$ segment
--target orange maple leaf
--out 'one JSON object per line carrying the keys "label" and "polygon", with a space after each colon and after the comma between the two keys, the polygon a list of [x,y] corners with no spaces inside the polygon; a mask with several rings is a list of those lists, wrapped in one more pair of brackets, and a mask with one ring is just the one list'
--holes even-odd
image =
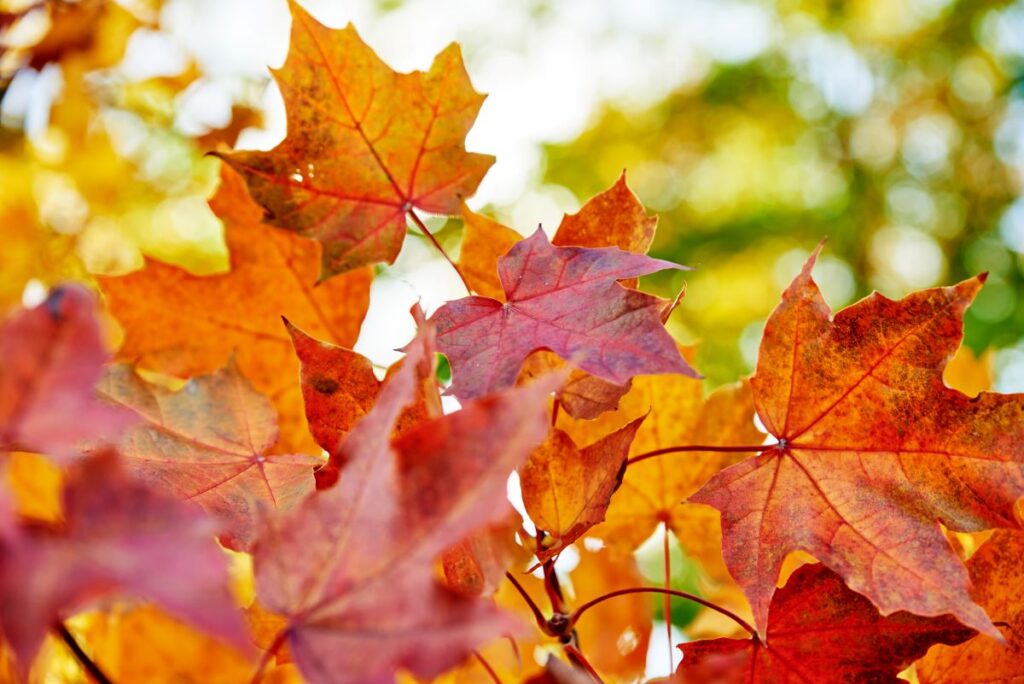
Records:
{"label": "orange maple leaf", "polygon": [[532,454],[520,471],[522,494],[526,511],[537,527],[550,535],[550,543],[536,553],[541,562],[555,555],[584,535],[590,528],[604,520],[612,496],[621,484],[631,443],[646,416],[642,416],[584,448],[579,447],[568,434],[556,428],[549,431],[548,437]]}
{"label": "orange maple leaf", "polygon": [[290,3],[293,20],[290,52],[285,65],[274,73],[286,103],[288,136],[270,152],[239,151],[222,154],[226,161],[243,174],[255,198],[267,209],[270,223],[322,242],[324,277],[376,262],[394,262],[406,233],[406,214],[415,207],[431,213],[458,214],[461,199],[471,195],[494,160],[492,156],[466,152],[463,142],[485,98],[472,88],[457,45],[453,44],[438,55],[428,73],[398,74],[389,67],[363,42],[352,26],[335,31],[321,25],[294,2]]}
{"label": "orange maple leaf", "polygon": [[220,187],[209,204],[224,222],[232,269],[224,274],[198,277],[178,268],[150,260],[142,270],[120,277],[103,277],[99,279],[112,313],[124,329],[125,337],[117,358],[181,378],[214,371],[224,366],[233,353],[240,372],[273,401],[279,415],[281,435],[277,450],[295,453],[315,449],[306,427],[299,384],[296,380],[299,366],[292,349],[291,340],[280,320],[282,315],[319,337],[336,344],[353,345],[368,304],[371,273],[365,268],[316,286],[320,250],[318,243],[263,225],[261,208],[249,197],[240,176],[225,167]]}
{"label": "orange maple leaf", "polygon": [[144,381],[127,364],[109,368],[98,388],[99,394],[115,405],[127,409],[139,418],[139,425],[129,430],[118,445],[129,469],[142,480],[160,486],[183,499],[194,501],[223,523],[221,542],[232,548],[246,549],[256,534],[260,508],[286,510],[314,490],[313,468],[323,464],[322,458],[299,454],[268,455],[278,436],[276,415],[269,399],[254,390],[233,364],[212,374],[194,378],[177,393]]}

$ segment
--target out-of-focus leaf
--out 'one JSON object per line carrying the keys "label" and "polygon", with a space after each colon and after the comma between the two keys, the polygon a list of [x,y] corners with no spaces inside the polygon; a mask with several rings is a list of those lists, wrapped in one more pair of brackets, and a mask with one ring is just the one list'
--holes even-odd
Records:
{"label": "out-of-focus leaf", "polygon": [[201,277],[151,260],[143,270],[121,277],[100,278],[110,309],[126,333],[118,358],[182,378],[213,371],[222,366],[233,353],[239,370],[261,392],[271,398],[279,414],[281,437],[276,450],[285,453],[314,453],[315,446],[307,432],[298,377],[299,365],[281,315],[321,339],[347,347],[354,343],[367,307],[371,273],[365,268],[316,286],[319,269],[319,246],[314,242],[262,224],[262,210],[249,198],[240,177],[225,168],[222,186],[210,204],[225,221],[232,268],[227,274]]}

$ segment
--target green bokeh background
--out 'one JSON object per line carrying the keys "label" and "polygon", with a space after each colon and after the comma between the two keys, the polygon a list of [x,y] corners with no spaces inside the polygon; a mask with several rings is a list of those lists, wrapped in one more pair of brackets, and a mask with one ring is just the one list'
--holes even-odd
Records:
{"label": "green bokeh background", "polygon": [[[832,307],[845,305],[877,288],[893,298],[920,287],[951,283],[982,271],[990,272],[988,283],[967,316],[966,341],[974,350],[1013,347],[1024,332],[1024,300],[1021,296],[1024,209],[1010,210],[1019,193],[1024,144],[1024,4],[999,2],[780,2],[775,4],[783,37],[775,47],[743,63],[712,65],[705,77],[639,113],[608,106],[577,141],[546,148],[545,180],[585,197],[607,187],[625,167],[634,190],[662,218],[653,254],[696,267],[696,272],[652,278],[651,285],[667,295],[686,280],[688,296],[673,322],[677,334],[700,343],[698,366],[714,383],[728,381],[752,369],[761,325],[806,254],[821,240],[828,239],[816,274]],[[1016,373],[1010,368],[1001,382],[1016,390]],[[1014,359],[1001,355],[1004,368]]]}

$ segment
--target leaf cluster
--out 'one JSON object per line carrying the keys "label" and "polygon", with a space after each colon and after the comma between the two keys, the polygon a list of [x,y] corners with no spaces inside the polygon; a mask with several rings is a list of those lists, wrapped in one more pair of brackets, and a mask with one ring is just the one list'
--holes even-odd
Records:
{"label": "leaf cluster", "polygon": [[[0,490],[0,627],[11,677],[26,678],[49,633],[62,640],[94,680],[199,679],[210,653],[219,653],[225,681],[391,682],[403,677],[441,681],[628,682],[643,676],[656,594],[670,622],[672,597],[701,606],[668,678],[678,682],[888,682],[914,663],[921,682],[1011,681],[1024,675],[1019,604],[1021,534],[1016,504],[1024,490],[1024,396],[954,390],[944,376],[962,340],[964,315],[985,276],[891,300],[876,293],[833,315],[811,277],[819,246],[793,281],[766,325],[755,375],[706,395],[690,349],[678,346],[664,326],[679,304],[640,291],[638,277],[684,267],[647,256],[656,225],[622,179],[564,219],[551,239],[540,229],[527,238],[464,206],[493,160],[465,149],[464,139],[484,98],[472,88],[456,46],[444,50],[427,73],[397,74],[349,28],[328,30],[294,4],[291,53],[276,77],[285,97],[290,133],[268,152],[217,150],[224,163],[211,210],[224,222],[231,268],[202,276],[150,259],[135,273],[99,278],[99,295],[76,283],[55,287],[40,305],[14,310],[0,327],[0,440],[8,484]],[[395,261],[410,223],[422,230],[465,282],[469,295],[431,311],[410,310],[418,330],[398,363],[381,370],[352,348],[367,310],[373,265]],[[115,652],[100,627],[123,611],[125,625],[163,626],[147,645],[170,642],[158,671]],[[465,234],[457,261],[448,257],[419,214],[462,215]],[[633,554],[660,531],[664,557],[663,583],[644,581]],[[673,584],[671,533],[696,577],[684,588]],[[112,355],[103,334],[109,316],[124,334]],[[521,487],[521,511],[508,502],[509,477]],[[452,381],[439,381],[437,353],[448,359]]]}

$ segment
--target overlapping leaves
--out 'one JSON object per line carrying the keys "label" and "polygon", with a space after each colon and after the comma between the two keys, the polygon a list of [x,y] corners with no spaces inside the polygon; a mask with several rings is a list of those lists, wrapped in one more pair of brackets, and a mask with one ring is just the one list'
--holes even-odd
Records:
{"label": "overlapping leaves", "polygon": [[[257,678],[295,671],[310,682],[390,682],[404,672],[441,681],[586,681],[588,667],[609,682],[643,676],[653,610],[632,554],[661,526],[675,533],[705,581],[703,602],[742,629],[745,622],[708,600],[738,601],[733,578],[751,602],[757,633],[749,638],[687,642],[676,681],[887,681],[937,643],[917,668],[921,682],[970,681],[982,670],[1008,680],[1020,675],[1019,531],[999,531],[963,566],[949,540],[965,551],[983,540],[953,533],[1018,527],[1015,505],[1024,488],[1024,400],[1016,395],[965,396],[943,384],[943,370],[961,340],[962,317],[984,278],[890,300],[876,294],[832,316],[811,278],[813,255],[767,323],[754,379],[707,393],[664,324],[675,305],[639,291],[638,277],[679,266],[647,256],[656,223],[626,185],[625,176],[563,221],[550,242],[541,230],[526,238],[464,207],[492,160],[466,151],[463,140],[484,98],[472,89],[456,46],[444,50],[427,73],[397,74],[380,61],[351,28],[330,31],[293,4],[292,45],[286,65],[275,73],[288,113],[288,137],[271,152],[230,152],[211,209],[223,220],[231,262],[227,272],[201,276],[152,260],[139,272],[100,280],[105,302],[124,336],[111,366],[96,297],[77,285],[55,288],[41,305],[13,312],[0,329],[0,449],[17,497],[0,488],[0,628],[23,676],[47,634],[90,607],[101,612],[79,632],[101,645],[111,599],[150,600],[230,651],[233,673],[250,661]],[[415,308],[419,332],[400,363],[384,371],[353,350],[367,306],[372,263],[394,261],[415,210],[464,216],[460,271],[477,295],[445,304],[428,320]],[[457,406],[443,403],[435,363],[434,335],[450,363]],[[776,592],[784,560],[797,551],[822,562],[799,570]],[[171,619],[152,606],[131,607],[125,625],[152,625]],[[505,489],[517,470],[528,521],[512,510]],[[234,605],[224,555],[214,540],[234,550]],[[125,660],[114,669],[127,679],[151,672]],[[777,444],[764,446],[754,411]],[[182,623],[164,633],[192,634]]]}

